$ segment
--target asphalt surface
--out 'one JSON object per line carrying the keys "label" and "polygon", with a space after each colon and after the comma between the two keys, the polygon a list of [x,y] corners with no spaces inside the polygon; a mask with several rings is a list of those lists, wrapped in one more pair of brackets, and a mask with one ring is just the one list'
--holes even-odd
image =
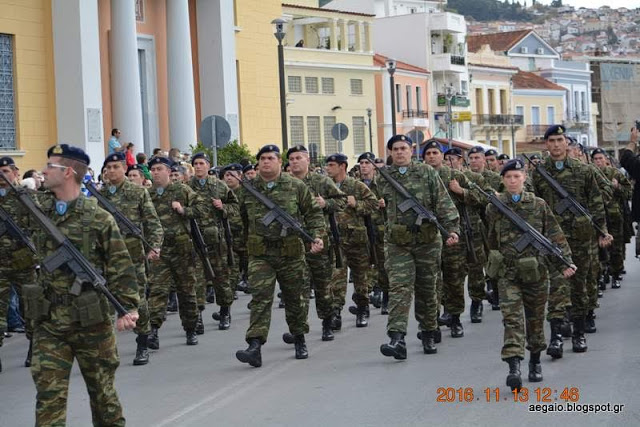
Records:
{"label": "asphalt surface", "polygon": [[[187,347],[177,314],[171,314],[160,332],[160,350],[152,352],[150,364],[142,367],[131,366],[136,349],[133,333],[122,333],[117,336],[122,364],[117,372],[116,385],[129,426],[423,426],[430,424],[458,426],[510,425],[531,426],[640,426],[640,397],[636,388],[640,380],[640,263],[633,256],[631,243],[628,247],[627,272],[621,289],[607,289],[596,318],[597,333],[587,335],[588,352],[581,354],[572,353],[570,339],[565,339],[564,359],[553,361],[546,355],[542,357],[544,382],[528,383],[526,360],[522,364],[524,386],[529,389],[528,396],[520,395],[518,403],[505,383],[508,366],[499,359],[503,333],[500,314],[485,303],[484,322],[471,325],[467,311],[462,317],[465,334],[464,338],[452,339],[445,327],[437,355],[425,355],[416,337],[417,327],[415,320],[410,318],[407,340],[408,360],[397,361],[380,355],[379,346],[388,340],[385,334],[386,318],[373,308],[368,328],[355,328],[355,318],[344,309],[342,330],[333,342],[320,341],[321,322],[311,310],[311,331],[307,338],[310,355],[308,360],[295,360],[293,346],[282,343],[281,336],[286,330],[284,310],[274,307],[269,341],[263,348],[263,367],[256,369],[236,361],[235,351],[246,347],[244,336],[250,315],[246,307],[251,297],[242,293],[232,308],[232,329],[220,332],[210,316],[215,307],[208,304],[205,314],[206,332],[195,347]],[[15,334],[0,350],[3,366],[0,376],[0,427],[34,425],[35,390],[29,371],[22,366],[27,347],[23,335]],[[69,426],[91,426],[88,396],[76,364],[71,378],[67,422]],[[624,405],[620,413],[530,412],[545,397],[548,410],[562,404],[568,409],[561,392],[575,387],[574,402],[580,405]]]}

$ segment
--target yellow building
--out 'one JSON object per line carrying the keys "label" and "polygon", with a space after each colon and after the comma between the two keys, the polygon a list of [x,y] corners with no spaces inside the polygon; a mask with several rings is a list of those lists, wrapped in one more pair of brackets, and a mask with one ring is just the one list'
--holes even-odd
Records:
{"label": "yellow building", "polygon": [[[374,66],[371,39],[371,26],[375,16],[359,13],[345,12],[308,6],[282,4],[283,18],[287,21],[284,46],[289,145],[306,144],[313,158],[320,160],[324,156],[340,151],[350,157],[350,163],[354,164],[358,155],[371,149],[371,143],[377,139],[375,122],[369,127],[369,108],[374,122],[376,114],[374,74],[380,69]],[[341,143],[332,137],[331,130],[336,123],[344,123],[349,129],[348,135]],[[278,110],[276,103],[272,108]]]}
{"label": "yellow building", "polygon": [[56,121],[55,88],[52,47],[51,0],[30,0],[20,1],[0,0],[0,156],[12,156],[23,172],[32,168],[41,169],[46,161],[46,150],[56,139]]}

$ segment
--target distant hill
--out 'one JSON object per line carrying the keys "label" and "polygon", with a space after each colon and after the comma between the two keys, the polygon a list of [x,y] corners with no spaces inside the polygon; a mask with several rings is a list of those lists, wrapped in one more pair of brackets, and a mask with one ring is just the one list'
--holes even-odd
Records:
{"label": "distant hill", "polygon": [[448,0],[448,10],[453,11],[466,17],[471,17],[478,21],[495,21],[499,20],[520,21],[529,21],[535,18],[522,6],[527,4],[525,0],[521,3],[518,1],[479,0]]}

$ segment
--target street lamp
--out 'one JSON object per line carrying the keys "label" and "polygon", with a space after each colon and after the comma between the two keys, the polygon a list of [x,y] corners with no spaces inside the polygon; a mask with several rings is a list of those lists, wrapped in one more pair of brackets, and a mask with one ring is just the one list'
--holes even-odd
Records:
{"label": "street lamp", "polygon": [[286,103],[285,82],[284,59],[284,47],[282,42],[285,37],[286,33],[284,30],[284,25],[286,21],[278,18],[273,20],[271,23],[274,27],[274,35],[278,41],[278,62],[279,74],[280,96],[281,123],[282,133],[282,139],[283,151],[288,150],[288,139],[287,122]]}
{"label": "street lamp", "polygon": [[447,103],[447,121],[446,119],[447,127],[447,133],[448,147],[452,149],[452,134],[453,130],[452,125],[452,101],[454,94],[454,90],[451,84],[448,86],[445,85],[445,95]]}
{"label": "street lamp", "polygon": [[367,108],[366,110],[367,112],[369,127],[370,150],[373,154],[373,149],[372,130],[372,121],[371,123],[372,117],[372,110],[371,108]]}
{"label": "street lamp", "polygon": [[396,122],[396,110],[395,89],[394,72],[395,74],[397,62],[393,59],[388,59],[386,62],[387,69],[389,73],[390,77],[391,104],[392,114],[391,113],[392,123],[392,136],[397,135]]}

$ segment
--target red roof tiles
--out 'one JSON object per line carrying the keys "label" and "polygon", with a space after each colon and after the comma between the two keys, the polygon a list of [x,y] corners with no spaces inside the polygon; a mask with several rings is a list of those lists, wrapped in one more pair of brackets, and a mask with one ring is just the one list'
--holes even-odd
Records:
{"label": "red roof tiles", "polygon": [[518,31],[504,32],[479,35],[471,35],[467,36],[467,47],[469,52],[478,52],[483,45],[490,45],[492,50],[498,52],[507,51],[510,49],[527,35],[533,31],[531,30],[520,30]]}

